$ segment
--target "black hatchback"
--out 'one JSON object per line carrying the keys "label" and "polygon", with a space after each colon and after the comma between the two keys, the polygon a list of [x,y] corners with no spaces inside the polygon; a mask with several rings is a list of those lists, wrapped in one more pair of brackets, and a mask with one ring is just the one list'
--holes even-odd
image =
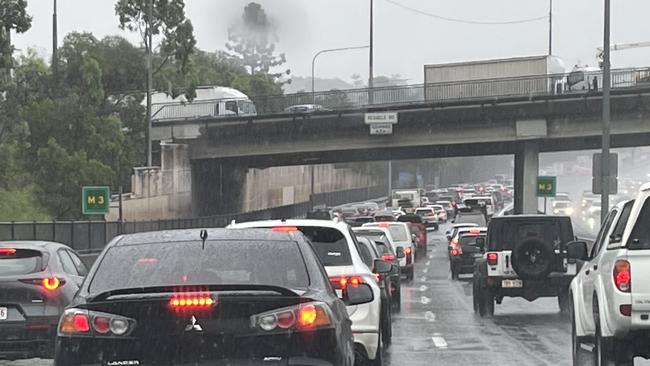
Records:
{"label": "black hatchback", "polygon": [[61,318],[58,331],[55,364],[60,366],[93,365],[354,365],[353,337],[346,306],[373,301],[372,291],[366,283],[350,286],[343,295],[345,302],[338,298],[330,284],[326,273],[309,243],[300,232],[282,230],[278,231],[251,229],[223,229],[168,231],[136,234],[119,237],[108,244],[90,271],[88,279]]}
{"label": "black hatchback", "polygon": [[70,248],[62,244],[50,242],[30,241],[15,241],[11,242],[0,242],[0,359],[14,359],[40,357],[51,358],[54,352],[54,342],[59,318],[78,290],[86,273],[86,268],[78,255]]}

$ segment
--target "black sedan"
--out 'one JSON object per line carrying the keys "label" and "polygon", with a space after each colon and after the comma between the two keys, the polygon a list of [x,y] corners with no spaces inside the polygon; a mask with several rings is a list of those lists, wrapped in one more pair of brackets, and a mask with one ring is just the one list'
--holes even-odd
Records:
{"label": "black sedan", "polygon": [[0,359],[14,359],[40,357],[51,358],[54,352],[54,343],[58,321],[65,308],[73,298],[86,274],[86,268],[77,254],[67,246],[58,243],[34,241],[14,241],[9,243],[0,241]]}
{"label": "black sedan", "polygon": [[295,229],[283,228],[278,230],[224,229],[169,231],[136,234],[119,237],[108,244],[90,271],[89,277],[61,319],[56,344],[55,365],[70,366],[91,364],[104,365],[342,365],[354,365],[354,345],[346,306],[373,301],[372,291],[367,284],[348,286],[341,302],[331,286],[326,273],[305,237]]}

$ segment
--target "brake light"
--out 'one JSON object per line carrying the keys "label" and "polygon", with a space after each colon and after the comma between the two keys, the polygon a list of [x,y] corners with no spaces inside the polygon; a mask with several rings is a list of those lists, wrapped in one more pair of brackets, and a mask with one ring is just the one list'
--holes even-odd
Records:
{"label": "brake light", "polygon": [[252,316],[251,319],[252,324],[265,331],[272,331],[278,328],[283,329],[290,329],[294,328],[300,330],[308,330],[331,325],[331,318],[326,304],[318,302],[311,302],[281,309],[270,312]]}
{"label": "brake light", "polygon": [[473,228],[469,230],[469,233],[472,235],[479,235],[480,233],[480,229],[474,228]]}
{"label": "brake light", "polygon": [[42,287],[49,291],[53,291],[60,287],[61,282],[58,278],[54,277],[52,278],[44,278],[42,281]]}
{"label": "brake light", "polygon": [[412,252],[412,248],[410,247],[406,247],[405,250],[405,254],[407,255],[411,255]]}
{"label": "brake light", "polygon": [[454,238],[451,242],[452,245],[454,245],[458,244],[459,240],[456,238]]}
{"label": "brake light", "polygon": [[169,306],[174,310],[186,310],[188,309],[193,310],[208,309],[212,307],[215,302],[209,295],[195,294],[176,294],[169,300]]}
{"label": "brake light", "polygon": [[382,256],[382,260],[389,262],[391,262],[395,260],[395,256],[390,254],[386,254]]}
{"label": "brake light", "polygon": [[452,208],[455,208],[457,204],[456,201],[451,201],[451,204]]}
{"label": "brake light", "polygon": [[626,260],[617,260],[615,263],[613,276],[616,287],[622,292],[630,293],[631,289],[631,272],[630,263]]}
{"label": "brake light", "polygon": [[341,290],[345,290],[349,286],[357,287],[360,284],[364,282],[362,277],[356,276],[352,276],[348,277],[344,276],[338,277],[330,277],[330,282],[335,289]]}
{"label": "brake light", "polygon": [[383,223],[379,223],[377,226],[381,228],[389,228],[389,224],[385,222],[381,222]]}
{"label": "brake light", "polygon": [[491,266],[496,266],[498,263],[498,253],[493,252],[489,252],[488,254],[487,252],[487,263]]}
{"label": "brake light", "polygon": [[452,257],[453,256],[457,256],[461,254],[459,249],[455,249],[455,248],[451,250]]}
{"label": "brake light", "polygon": [[16,251],[16,249],[14,248],[0,248],[0,255],[15,255]]}
{"label": "brake light", "polygon": [[65,311],[61,319],[59,326],[59,335],[64,335],[85,334],[94,333],[101,336],[121,336],[128,335],[135,327],[135,320],[116,315],[72,308]]}
{"label": "brake light", "polygon": [[294,226],[281,226],[277,227],[273,227],[272,230],[274,232],[294,232],[298,231],[298,228]]}

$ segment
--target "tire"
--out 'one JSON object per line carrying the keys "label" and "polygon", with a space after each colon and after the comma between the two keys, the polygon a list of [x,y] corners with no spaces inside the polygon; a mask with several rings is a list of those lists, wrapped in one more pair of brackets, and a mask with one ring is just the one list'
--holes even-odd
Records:
{"label": "tire", "polygon": [[396,288],[397,289],[394,295],[393,294],[393,299],[391,303],[393,311],[396,313],[400,313],[401,311],[401,286]]}
{"label": "tire", "polygon": [[473,281],[472,293],[473,297],[473,308],[475,313],[478,314],[479,312],[479,299],[481,295],[480,292],[479,279],[479,275],[478,275],[475,270]]}
{"label": "tire", "polygon": [[550,272],[554,254],[551,246],[539,239],[531,238],[520,242],[516,243],[512,252],[512,267],[521,279],[526,280],[536,280],[546,278]]}
{"label": "tire", "polygon": [[581,344],[585,341],[585,338],[577,336],[575,310],[572,298],[569,294],[569,315],[571,319],[572,331],[572,352],[573,366],[589,366],[594,365],[595,357],[591,354],[581,348]]}
{"label": "tire", "polygon": [[414,268],[412,267],[407,273],[407,280],[412,281],[413,281],[414,277]]}
{"label": "tire", "polygon": [[391,343],[392,333],[392,318],[390,309],[386,308],[388,309],[383,310],[381,331],[381,335],[383,342],[383,348],[388,349]]}
{"label": "tire", "polygon": [[487,288],[484,292],[483,290],[483,295],[485,299],[485,317],[491,317],[494,315],[495,309],[495,300],[494,295],[491,289]]}
{"label": "tire", "polygon": [[458,280],[459,278],[459,272],[457,267],[458,266],[454,264],[452,260],[451,267],[451,274],[452,280]]}
{"label": "tire", "polygon": [[594,315],[596,324],[596,329],[594,355],[595,362],[593,364],[597,366],[631,366],[634,364],[633,359],[622,359],[624,353],[617,349],[616,339],[612,337],[603,337],[602,334],[598,312],[597,304],[595,304],[595,308],[596,314]]}

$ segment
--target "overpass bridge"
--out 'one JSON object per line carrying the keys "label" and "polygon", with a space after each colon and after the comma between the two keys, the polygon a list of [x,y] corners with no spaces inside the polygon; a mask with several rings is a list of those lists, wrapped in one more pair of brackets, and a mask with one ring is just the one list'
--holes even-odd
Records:
{"label": "overpass bridge", "polygon": [[[346,95],[336,100],[350,104],[353,95],[373,93],[373,105],[359,96],[357,104],[308,114],[284,113],[273,110],[265,115],[223,118],[206,116],[187,119],[175,118],[157,121],[155,125],[160,135],[184,141],[190,146],[193,176],[193,201],[200,214],[211,214],[237,190],[240,178],[247,168],[360,161],[378,161],[403,159],[510,154],[515,156],[516,209],[520,212],[536,212],[537,204],[534,189],[540,152],[562,151],[600,148],[601,138],[602,95],[597,91],[576,91],[539,88],[540,83],[557,82],[557,76],[515,78],[480,81],[337,92]],[[642,146],[650,143],[650,123],[648,112],[650,97],[649,69],[615,70],[612,85],[612,147]],[[398,121],[391,135],[371,136],[363,120],[366,112],[398,112]],[[195,136],[175,135],[178,129],[195,129]],[[295,95],[276,97],[291,104]],[[378,92],[385,97],[376,98]]]}

